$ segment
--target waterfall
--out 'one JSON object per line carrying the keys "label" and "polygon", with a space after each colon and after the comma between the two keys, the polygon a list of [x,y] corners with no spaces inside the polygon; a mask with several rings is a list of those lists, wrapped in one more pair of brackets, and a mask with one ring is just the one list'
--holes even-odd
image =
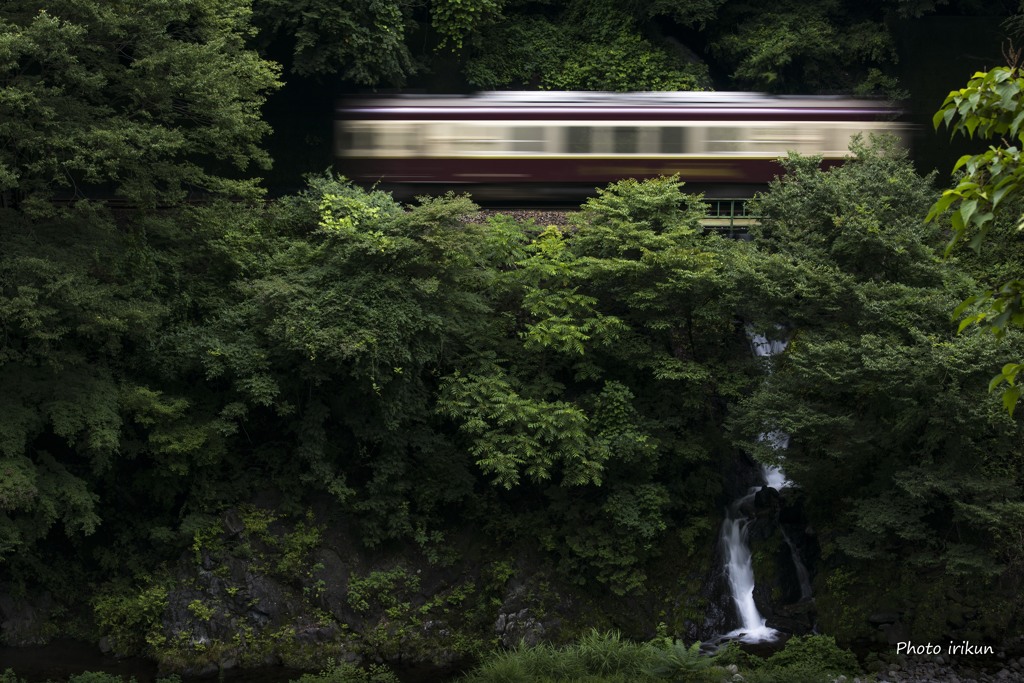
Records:
{"label": "waterfall", "polygon": [[[800,556],[795,545],[782,527],[782,536],[789,547],[791,557],[800,587],[801,601],[809,600],[811,596],[811,587],[809,573]],[[770,340],[761,335],[750,334],[751,344],[755,355],[769,358],[784,351],[788,342],[784,340]],[[792,485],[779,466],[772,466],[762,465],[762,471],[767,486],[780,490]],[[760,441],[767,442],[777,451],[783,451],[787,449],[789,444],[789,435],[784,432],[774,430],[758,436]],[[780,462],[783,456],[779,456]]]}
{"label": "waterfall", "polygon": [[751,345],[755,354],[760,357],[770,357],[782,353],[788,344],[788,340],[770,340],[765,336],[758,334],[750,334]]}
{"label": "waterfall", "polygon": [[[755,587],[751,553],[747,536],[750,522],[747,512],[753,507],[755,494],[763,487],[755,486],[729,506],[722,528],[721,539],[728,581],[741,626],[724,636],[752,643],[775,640],[780,633],[766,625],[766,620],[757,609],[753,595]],[[752,349],[756,356],[769,358],[785,350],[787,342],[783,340],[770,340],[763,335],[750,334]],[[800,585],[801,600],[807,600],[811,596],[809,575],[794,545],[783,530],[783,537],[788,546]],[[762,465],[761,473],[766,486],[779,490],[792,486],[780,466]],[[760,435],[759,440],[767,443],[776,451],[784,451],[789,445],[789,435],[780,431],[771,431]]]}
{"label": "waterfall", "polygon": [[762,473],[767,486],[780,491],[784,488],[792,485],[783,472],[780,467],[772,466],[762,466]]}
{"label": "waterfall", "polygon": [[[752,334],[748,327],[748,333],[753,351],[756,356],[769,359],[781,353],[786,349],[788,342],[784,340],[770,340],[763,335]],[[774,466],[762,465],[762,472],[766,485],[780,491],[784,488],[792,485],[783,472],[780,466]],[[790,436],[786,433],[778,430],[773,430],[759,435],[758,440],[767,443],[776,451],[784,451],[788,448]],[[781,454],[778,460],[782,460]]]}
{"label": "waterfall", "polygon": [[726,638],[733,638],[752,643],[773,640],[779,635],[776,630],[766,626],[766,620],[759,612],[754,601],[753,592],[755,587],[751,553],[747,537],[749,520],[744,511],[753,505],[754,496],[761,487],[752,487],[746,495],[738,499],[729,507],[722,528],[721,540],[725,559],[726,572],[733,599],[740,621],[740,627],[726,634]]}

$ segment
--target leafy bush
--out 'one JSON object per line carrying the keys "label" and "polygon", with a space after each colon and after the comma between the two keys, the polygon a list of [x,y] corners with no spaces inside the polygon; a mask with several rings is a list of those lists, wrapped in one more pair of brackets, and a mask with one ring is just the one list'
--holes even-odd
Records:
{"label": "leafy bush", "polygon": [[547,682],[571,681],[575,682],[592,681],[632,683],[655,680],[644,672],[652,665],[655,648],[648,644],[633,643],[622,639],[618,632],[601,633],[593,629],[576,644],[562,648],[545,644],[529,647],[522,645],[515,649],[495,654],[468,676],[468,683],[518,683],[526,681]]}
{"label": "leafy bush", "polygon": [[650,648],[645,645],[640,645],[623,640],[618,632],[601,633],[596,630],[592,630],[584,636],[574,648],[580,662],[587,673],[601,675],[623,673],[640,673],[647,665],[651,656]]}
{"label": "leafy bush", "polygon": [[664,681],[686,681],[690,683],[721,681],[729,674],[711,658],[700,655],[698,642],[688,647],[680,641],[665,641],[661,643],[636,643],[623,640],[617,632],[602,633],[593,630],[573,645],[561,648],[545,644],[531,647],[524,646],[496,654],[484,662],[465,679],[465,683],[657,683]]}
{"label": "leafy bush", "polygon": [[758,668],[764,665],[764,660],[760,657],[748,653],[741,649],[737,643],[733,642],[729,642],[717,650],[712,657],[713,662],[717,665],[723,667],[734,665],[740,668]]}
{"label": "leafy bush", "polygon": [[291,683],[399,683],[397,676],[385,666],[373,665],[368,669],[364,669],[349,663],[336,663],[329,660],[327,667],[318,674],[305,674]]}
{"label": "leafy bush", "polygon": [[586,675],[577,659],[569,653],[545,644],[531,647],[521,646],[515,649],[494,654],[467,677],[466,683],[514,683],[538,680],[545,677],[549,680],[572,680],[581,678]]}
{"label": "leafy bush", "polygon": [[648,668],[648,672],[662,678],[678,678],[692,675],[705,670],[711,666],[711,660],[701,655],[699,651],[700,643],[696,642],[688,648],[682,641],[673,641],[662,650],[658,652],[653,665]]}
{"label": "leafy bush", "polygon": [[849,651],[839,647],[832,636],[818,635],[791,638],[786,644],[785,648],[769,657],[765,666],[767,670],[780,670],[806,672],[826,672],[833,675],[859,673],[860,669],[856,657]]}
{"label": "leafy bush", "polygon": [[[104,672],[88,672],[72,675],[68,677],[67,683],[125,683],[125,679],[120,676]],[[129,683],[135,683],[136,679],[132,677]]]}
{"label": "leafy bush", "polygon": [[103,633],[108,636],[115,653],[122,656],[143,653],[146,648],[162,644],[166,638],[162,631],[161,617],[167,605],[168,590],[165,585],[148,579],[146,585],[140,588],[133,588],[120,584],[115,584],[111,591],[97,596],[94,600],[94,609],[98,625]]}

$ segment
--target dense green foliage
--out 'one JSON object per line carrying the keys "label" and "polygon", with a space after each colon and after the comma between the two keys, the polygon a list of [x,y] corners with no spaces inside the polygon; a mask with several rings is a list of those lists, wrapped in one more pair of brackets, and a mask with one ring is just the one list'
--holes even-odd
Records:
{"label": "dense green foliage", "polygon": [[[132,2],[10,0],[3,5],[0,22],[0,193],[17,198],[34,198],[58,189],[77,198],[86,195],[89,186],[107,185],[107,190],[143,205],[178,200],[191,190],[253,194],[250,166],[265,167],[270,161],[258,142],[269,129],[258,113],[265,94],[276,86],[276,67],[245,46],[251,34],[248,3],[242,0],[147,2],[142,9]],[[242,178],[232,177],[231,171],[246,173]]]}
{"label": "dense green foliage", "polygon": [[[571,238],[554,228],[536,232],[500,217],[480,226],[460,220],[474,208],[465,198],[434,199],[406,212],[381,193],[368,194],[328,178],[316,180],[308,193],[274,207],[248,245],[235,241],[232,258],[255,259],[227,282],[200,323],[187,320],[164,334],[159,347],[172,372],[209,382],[207,420],[237,419],[244,425],[215,464],[235,474],[207,484],[240,486],[255,463],[291,496],[322,489],[359,519],[365,544],[427,533],[450,511],[477,509],[475,480],[490,480],[499,486],[483,500],[516,488],[515,495],[544,501],[524,528],[543,529],[544,543],[624,590],[642,579],[635,569],[658,545],[673,515],[707,532],[704,500],[717,494],[714,471],[719,385],[735,392],[744,383],[736,368],[748,368],[729,308],[729,264],[746,246],[702,234],[696,224],[702,206],[681,194],[674,180],[614,186],[582,210]],[[231,490],[206,490],[203,506],[237,495]]]}
{"label": "dense green foliage", "polygon": [[[896,151],[859,149],[857,159],[823,174],[808,160],[790,159],[789,174],[757,202],[762,223],[752,231],[764,255],[756,274],[760,330],[778,324],[791,342],[786,353],[772,364],[773,373],[733,414],[734,428],[748,438],[747,447],[765,461],[784,462],[787,471],[806,491],[816,519],[831,520],[824,552],[849,562],[893,563],[901,570],[966,584],[1000,576],[1018,576],[1022,566],[1017,535],[1024,510],[1020,487],[1024,463],[1014,454],[1021,427],[984,396],[989,379],[985,369],[1000,353],[977,336],[956,336],[947,315],[973,284],[940,258],[923,221],[934,194]],[[772,429],[788,432],[792,442],[784,456],[756,435]],[[929,588],[919,581],[900,598],[927,612],[926,601],[915,593]],[[1020,350],[1023,339],[1006,339]]]}
{"label": "dense green foliage", "polygon": [[593,683],[658,683],[662,681],[686,681],[690,683],[717,683],[730,680],[739,673],[743,680],[758,683],[830,683],[839,675],[857,674],[860,670],[853,654],[838,647],[832,638],[825,636],[796,637],[789,640],[784,648],[766,659],[744,653],[735,646],[724,647],[709,657],[699,652],[700,642],[689,646],[675,640],[667,639],[645,643],[634,643],[623,640],[617,633],[600,633],[593,631],[572,645],[560,648],[547,645],[518,648],[493,655],[463,679],[467,683],[513,683],[517,682],[546,683],[580,682]]}
{"label": "dense green foliage", "polygon": [[[1019,67],[1000,67],[985,73],[976,73],[965,88],[950,93],[933,119],[937,128],[943,121],[954,134],[1000,140],[1001,144],[976,155],[965,155],[954,165],[954,171],[963,168],[963,174],[954,188],[945,191],[932,208],[930,219],[952,208],[951,220],[954,234],[946,253],[965,240],[979,254],[987,235],[994,226],[996,234],[990,245],[996,250],[995,261],[1011,264],[1019,254],[1021,228],[1019,202],[1024,185],[1024,166],[1021,162],[1020,143],[1024,142],[1024,83]],[[957,314],[965,314],[960,326],[961,330],[975,325],[1003,338],[1008,328],[1024,328],[1024,310],[1021,302],[1024,280],[1018,268],[1008,272],[997,264],[986,263],[980,278],[984,289],[973,294],[957,307]],[[991,383],[990,390],[1004,384],[1003,401],[1011,416],[1021,395],[1017,379],[1024,367],[1024,362],[1005,363]],[[1007,224],[1016,219],[1016,235],[1009,231]]]}
{"label": "dense green foliage", "polygon": [[580,558],[621,589],[640,584],[634,567],[656,550],[672,516],[697,529],[708,530],[697,502],[717,495],[714,453],[725,446],[714,426],[722,420],[717,404],[722,391],[742,385],[738,372],[747,365],[735,350],[743,348],[727,304],[736,295],[729,266],[745,250],[742,244],[701,234],[697,223],[702,205],[681,194],[674,179],[641,184],[629,180],[612,186],[581,209],[571,235],[550,227],[534,237],[512,261],[518,266],[490,287],[516,308],[499,314],[507,322],[490,341],[464,360],[460,370],[441,386],[440,410],[455,419],[481,469],[509,489],[525,475],[536,485],[558,476],[561,488],[542,486],[546,509],[564,529],[541,537],[550,548],[569,548],[573,564]]}
{"label": "dense green foliage", "polygon": [[[288,53],[288,77],[338,77],[349,85],[397,82],[446,58],[479,85],[614,89],[709,88],[711,68],[676,36],[695,36],[731,83],[782,90],[892,90],[890,19],[933,11],[929,2],[752,5],[732,0],[634,3],[420,2],[315,2],[146,0],[123,2],[13,0],[0,7],[0,552],[6,592],[51,592],[62,605],[91,604],[87,617],[46,628],[105,635],[118,651],[172,649],[162,625],[174,591],[174,567],[221,563],[269,547],[263,574],[307,590],[325,519],[352,532],[352,555],[415,546],[432,567],[459,561],[460,536],[503,553],[527,546],[560,583],[624,602],[644,593],[660,558],[678,564],[679,584],[703,573],[726,497],[725,479],[741,450],[784,467],[798,486],[824,554],[816,582],[821,624],[844,640],[864,636],[875,605],[893,606],[920,639],[963,633],[996,638],[1020,617],[1024,507],[1021,425],[986,397],[992,366],[1024,355],[1020,330],[1019,233],[1015,232],[1018,151],[1008,145],[963,162],[968,176],[923,222],[937,192],[890,143],[855,145],[856,159],[829,172],[796,155],[755,204],[762,221],[747,243],[702,231],[703,203],[676,178],[612,183],[561,227],[525,224],[500,215],[481,222],[469,197],[426,198],[409,207],[327,173],[309,177],[305,189],[264,205],[252,170],[270,162],[258,143],[269,128],[258,113],[279,72],[250,45]],[[718,665],[678,642],[639,645],[594,633],[572,648],[522,648],[484,664],[500,678],[528,666],[540,680],[719,674]],[[419,578],[398,569],[347,574],[345,609],[366,614],[372,602],[391,612],[360,634],[382,658],[399,654],[398,626],[462,606],[463,584],[445,587],[451,603],[398,601],[394,592],[419,590]],[[1020,138],[1019,73],[996,69],[946,103],[953,129]],[[765,662],[746,661],[752,680],[811,680],[855,667],[833,642],[807,638]],[[997,250],[987,263],[940,258],[952,203],[953,234],[984,233]],[[999,330],[1004,346],[954,331],[948,311],[979,290],[969,319]],[[750,331],[789,339],[789,350],[768,362],[750,357]],[[277,508],[233,533],[220,520],[261,497]],[[387,680],[391,674],[340,665],[308,680]],[[268,526],[316,505],[320,516],[274,536]],[[490,592],[466,624],[494,624]],[[207,622],[221,605],[196,599],[185,610]],[[770,430],[791,435],[785,455],[760,435]],[[509,565],[492,569],[499,588],[517,571]],[[127,211],[94,199],[112,195],[131,202]],[[1016,390],[1016,365],[1001,375]]]}
{"label": "dense green foliage", "polygon": [[351,85],[370,86],[453,84],[476,88],[538,88],[568,90],[680,90],[711,89],[713,72],[721,89],[751,89],[781,92],[851,92],[899,98],[907,93],[898,82],[897,32],[901,23],[927,15],[1014,15],[1016,3],[980,6],[967,0],[940,3],[933,0],[892,0],[876,3],[842,0],[807,4],[795,0],[768,4],[737,0],[650,0],[643,2],[564,0],[372,0],[256,0],[253,4],[262,43],[281,56],[291,74],[323,80],[339,77]]}
{"label": "dense green foliage", "polygon": [[[583,208],[571,238],[555,228],[539,231],[499,218],[481,226],[461,220],[474,207],[465,198],[434,199],[406,212],[388,197],[320,177],[307,192],[265,210],[219,203],[146,218],[128,232],[89,204],[61,218],[31,218],[9,209],[3,222],[5,335],[4,487],[4,558],[26,571],[42,559],[32,549],[60,528],[76,544],[100,529],[94,551],[105,566],[124,565],[124,552],[140,559],[165,543],[187,542],[197,524],[270,478],[294,502],[321,491],[359,521],[363,543],[433,537],[453,513],[477,515],[506,499],[532,500],[522,519],[488,512],[489,525],[536,534],[571,567],[626,591],[642,582],[641,566],[670,528],[682,524],[691,540],[710,531],[705,505],[717,496],[716,460],[722,447],[720,397],[738,392],[749,369],[728,303],[735,298],[729,264],[747,249],[743,244],[700,234],[700,203],[679,193],[678,182],[621,183]],[[72,243],[56,238],[57,220],[77,231]],[[55,234],[44,251],[34,241]],[[478,481],[498,484],[480,494]]]}
{"label": "dense green foliage", "polygon": [[[805,492],[829,562],[891,564],[956,584],[1012,580],[1022,568],[1016,532],[1024,518],[1018,424],[983,397],[988,379],[978,365],[996,352],[976,337],[954,335],[947,313],[972,281],[938,257],[923,221],[933,190],[893,148],[861,145],[856,159],[826,173],[799,156],[787,161],[788,174],[759,199],[754,244],[703,233],[698,224],[703,206],[673,179],[616,182],[582,207],[570,230],[521,224],[500,216],[478,224],[463,220],[476,209],[466,197],[433,198],[405,211],[387,195],[360,190],[327,175],[311,179],[309,190],[265,208],[220,203],[136,220],[147,231],[126,230],[86,205],[63,218],[80,239],[37,247],[56,220],[7,211],[3,267],[6,316],[4,443],[4,559],[25,582],[56,554],[90,553],[97,567],[124,567],[141,578],[191,543],[214,516],[274,481],[288,510],[328,495],[337,516],[354,522],[363,546],[411,541],[440,554],[455,519],[475,520],[490,539],[536,539],[570,582],[599,584],[618,594],[641,590],[649,564],[667,544],[698,555],[713,537],[712,512],[722,502],[722,465],[734,454],[726,426],[743,447],[768,463],[781,456],[756,435],[776,428],[792,435],[784,466]],[[751,357],[742,322],[792,340],[766,380]],[[116,590],[98,604],[98,617],[120,632],[146,591],[119,606]],[[912,584],[892,600],[925,604]],[[842,575],[825,575],[840,596]],[[72,545],[52,544],[59,531]]]}
{"label": "dense green foliage", "polygon": [[380,82],[400,83],[416,69],[406,40],[409,18],[406,13],[408,2],[355,0],[343,2],[333,0],[259,0],[253,4],[256,20],[264,30],[261,38],[265,43],[277,35],[287,43],[291,53],[290,72],[302,76],[313,76],[330,73],[360,84],[374,84]]}
{"label": "dense green foliage", "polygon": [[693,2],[612,3],[570,2],[544,4],[512,3],[505,9],[510,22],[482,27],[469,52],[465,73],[470,83],[482,88],[536,86],[544,88],[594,90],[689,90],[710,88],[709,67],[728,74],[733,87],[792,92],[851,90],[895,97],[899,91],[892,72],[896,59],[895,44],[888,25],[897,17],[906,16],[907,7],[868,6],[855,2],[757,4],[740,1],[708,0]]}
{"label": "dense green foliage", "polygon": [[[631,13],[630,7],[615,2],[567,2],[554,5],[559,11],[534,12],[529,4],[509,8],[509,12],[519,10],[513,20],[486,28],[472,45],[465,69],[468,83],[483,89],[527,86],[559,90],[702,90],[710,88],[707,66],[681,46],[645,36],[640,24],[651,17]],[[653,5],[648,10],[661,13]]]}
{"label": "dense green foliage", "polygon": [[[591,631],[569,646],[556,648],[550,645],[524,646],[492,655],[460,680],[469,683],[658,683],[666,681],[685,681],[689,683],[718,683],[731,680],[738,673],[746,681],[757,683],[831,683],[838,675],[857,674],[860,670],[852,653],[838,648],[832,638],[825,636],[796,637],[789,640],[784,648],[766,659],[744,653],[734,645],[721,648],[711,656],[700,654],[698,642],[690,646],[668,638],[645,643],[629,642],[616,632],[602,633]],[[400,679],[385,666],[373,665],[368,668],[329,661],[320,673],[303,675],[291,683],[397,683]],[[111,674],[87,672],[69,677],[66,683],[125,683],[125,679]],[[9,670],[0,674],[0,683],[25,683]],[[174,676],[159,679],[157,683],[176,683],[179,679]]]}
{"label": "dense green foliage", "polygon": [[838,89],[895,96],[895,80],[881,71],[889,71],[896,60],[894,39],[887,26],[902,11],[891,3],[827,2],[809,4],[790,0],[767,5],[751,2],[735,2],[724,5],[720,19],[723,26],[735,28],[718,31],[712,41],[712,52],[733,69],[732,77],[746,88],[786,91],[814,89],[827,90]]}

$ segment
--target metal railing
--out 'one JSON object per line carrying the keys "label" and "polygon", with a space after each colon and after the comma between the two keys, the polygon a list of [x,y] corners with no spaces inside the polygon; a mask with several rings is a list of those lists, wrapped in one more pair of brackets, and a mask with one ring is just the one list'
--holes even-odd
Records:
{"label": "metal railing", "polygon": [[740,237],[746,234],[750,225],[757,223],[757,216],[750,212],[747,199],[725,199],[715,198],[711,199],[705,198],[705,202],[708,206],[706,217],[701,221],[704,228],[721,232],[730,237]]}

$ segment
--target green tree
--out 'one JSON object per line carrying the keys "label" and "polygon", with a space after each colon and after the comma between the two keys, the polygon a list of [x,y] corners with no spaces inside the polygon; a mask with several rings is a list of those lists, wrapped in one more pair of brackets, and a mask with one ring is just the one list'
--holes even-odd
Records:
{"label": "green tree", "polygon": [[668,17],[679,24],[685,26],[705,28],[707,24],[714,21],[721,7],[728,0],[651,0],[653,1],[638,4],[636,8],[644,10],[647,17]]}
{"label": "green tree", "polygon": [[[950,93],[933,119],[937,129],[944,122],[953,134],[1000,140],[1000,145],[992,145],[983,153],[962,156],[955,164],[954,171],[963,170],[956,186],[945,191],[927,216],[931,221],[949,210],[953,234],[946,251],[949,255],[957,245],[966,242],[979,255],[988,234],[994,229],[998,238],[994,242],[995,252],[987,261],[1007,263],[1014,261],[1019,251],[1015,247],[1020,238],[1009,236],[1007,223],[1017,217],[1016,233],[1020,232],[1024,225],[1020,218],[1020,202],[1024,181],[1021,147],[1024,136],[1024,74],[1019,67],[999,67],[987,72],[976,72],[965,88]],[[1024,281],[1019,271],[1004,279],[985,277],[984,288],[964,300],[956,309],[956,315],[962,315],[960,331],[975,325],[1002,338],[1009,328],[1024,328],[1024,309],[1021,304]],[[1017,381],[1024,366],[1024,362],[1010,362],[991,380],[990,389],[994,390],[1005,384],[1002,393],[1003,404],[1012,415],[1022,393]]]}
{"label": "green tree", "polygon": [[407,42],[411,21],[409,13],[410,3],[393,0],[256,0],[253,5],[257,23],[263,28],[262,40],[268,43],[275,38],[284,42],[291,55],[289,71],[294,75],[319,77],[334,74],[358,84],[371,85],[382,83],[401,84],[416,68]]}
{"label": "green tree", "polygon": [[327,492],[341,509],[357,514],[366,544],[412,536],[416,529],[431,527],[447,506],[464,499],[474,484],[472,464],[443,431],[434,403],[440,381],[469,347],[488,342],[492,323],[487,285],[506,249],[514,248],[515,238],[462,220],[476,209],[467,198],[441,198],[406,210],[382,192],[367,193],[330,177],[314,178],[308,191],[279,202],[261,219],[246,242],[234,245],[250,266],[229,275],[223,299],[207,299],[211,306],[201,317],[191,317],[165,335],[162,351],[174,374],[207,384],[220,404],[233,409],[248,438],[235,440],[231,459],[224,464],[245,478],[246,463],[257,463],[263,472],[271,472],[289,498],[299,500],[309,491]]}
{"label": "green tree", "polygon": [[178,200],[191,191],[253,195],[256,181],[232,174],[268,165],[269,157],[257,146],[268,129],[258,113],[266,93],[276,87],[276,67],[245,47],[251,32],[248,3],[238,0],[197,3],[180,0],[142,3],[84,0],[10,0],[0,10],[0,77],[0,191],[9,199],[48,196],[57,190],[79,199],[101,189],[146,205]]}
{"label": "green tree", "polygon": [[439,48],[449,47],[453,49],[461,49],[466,36],[480,31],[481,27],[501,19],[500,12],[504,3],[503,0],[433,0],[431,7],[431,18],[432,26],[441,37]]}
{"label": "green tree", "polygon": [[[755,203],[762,223],[751,231],[760,249],[749,277],[749,311],[743,316],[764,331],[780,324],[790,341],[786,352],[772,361],[772,371],[733,415],[733,428],[760,461],[783,465],[788,475],[806,492],[810,519],[819,529],[827,561],[852,564],[866,585],[879,582],[876,568],[891,561],[887,571],[920,573],[969,587],[1019,572],[1021,558],[1010,539],[1024,510],[1020,489],[1024,466],[1015,446],[1021,429],[995,406],[979,400],[987,383],[979,366],[996,354],[976,337],[955,335],[948,322],[948,310],[975,283],[939,259],[932,246],[940,230],[926,228],[922,217],[935,196],[928,181],[917,176],[905,155],[889,145],[876,148],[857,145],[855,158],[830,171],[819,171],[815,160],[792,158],[786,162],[787,174]],[[792,437],[784,454],[758,435],[775,429]],[[904,598],[910,604],[923,598],[908,584]],[[895,593],[899,582],[882,583]],[[1017,349],[1024,340],[1018,336],[1011,341]]]}
{"label": "green tree", "polygon": [[675,177],[644,182],[622,181],[606,188],[574,217],[572,231],[546,227],[523,248],[522,255],[501,277],[505,331],[450,379],[440,395],[440,408],[455,421],[480,466],[499,483],[533,503],[517,511],[517,528],[529,527],[572,573],[608,584],[616,592],[634,591],[643,585],[645,564],[658,553],[671,529],[686,529],[691,542],[708,534],[707,508],[721,491],[716,456],[727,447],[721,437],[722,405],[745,387],[751,367],[742,354],[745,344],[733,317],[737,294],[734,262],[744,258],[749,245],[704,234],[699,224],[705,208],[699,197],[685,195]]}
{"label": "green tree", "polygon": [[778,92],[857,91],[863,94],[880,94],[899,97],[895,79],[882,73],[896,61],[894,41],[885,22],[886,17],[879,5],[856,2],[833,1],[812,4],[788,1],[766,5],[740,0],[726,4],[712,28],[712,49],[738,86]]}
{"label": "green tree", "polygon": [[662,3],[657,11],[653,5],[624,5],[620,3],[571,1],[559,3],[542,11],[529,4],[512,5],[506,8],[510,21],[482,27],[477,37],[469,42],[465,73],[470,83],[481,88],[528,87],[561,90],[702,90],[711,87],[707,68],[696,56],[666,40],[644,32],[643,25],[653,17],[648,12],[665,11],[694,23],[708,19],[715,1],[690,8],[688,3]]}
{"label": "green tree", "polygon": [[[48,563],[40,555],[63,545],[41,543],[61,529],[73,545],[125,512],[123,502],[143,489],[153,501],[173,500],[196,461],[215,461],[233,425],[197,407],[205,402],[182,386],[158,377],[152,347],[162,328],[191,311],[193,296],[211,293],[191,275],[216,275],[214,261],[203,262],[196,244],[207,241],[211,209],[181,209],[177,204],[188,192],[201,191],[206,196],[257,196],[256,181],[244,174],[270,161],[257,145],[268,128],[258,115],[265,93],[276,86],[275,67],[244,46],[252,34],[247,3],[230,0],[201,4],[186,1],[130,3],[71,0],[45,3],[15,0],[0,7],[0,240],[0,469],[4,474],[0,501],[0,560],[43,572]],[[49,201],[59,194],[77,200],[115,195],[129,200],[137,210],[116,216],[100,203],[80,201],[65,209]],[[154,465],[138,477],[124,475],[141,461]],[[117,561],[131,564],[130,552]]]}

